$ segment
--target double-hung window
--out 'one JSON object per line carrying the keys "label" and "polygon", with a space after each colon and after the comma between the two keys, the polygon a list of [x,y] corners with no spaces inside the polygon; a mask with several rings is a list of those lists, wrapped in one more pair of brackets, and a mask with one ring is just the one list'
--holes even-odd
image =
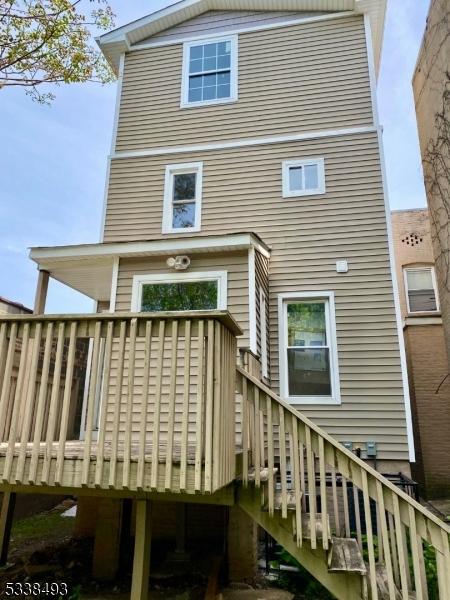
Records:
{"label": "double-hung window", "polygon": [[340,400],[333,292],[298,294],[282,294],[279,298],[281,376],[281,394],[294,404],[339,404]]}
{"label": "double-hung window", "polygon": [[430,266],[428,267],[412,267],[404,269],[405,286],[406,292],[408,311],[410,313],[437,312],[439,309],[438,294],[437,296],[434,268]]}
{"label": "double-hung window", "polygon": [[184,45],[183,76],[181,107],[187,107],[237,101],[237,36],[222,37],[202,42],[189,42]]}
{"label": "double-hung window", "polygon": [[211,310],[225,310],[227,306],[227,271],[207,272],[136,275],[133,279],[131,310],[135,312],[186,311]]}
{"label": "double-hung window", "polygon": [[287,198],[325,193],[325,167],[323,158],[299,160],[289,160],[283,162],[283,197]]}
{"label": "double-hung window", "polygon": [[164,199],[163,222],[162,232],[167,233],[200,231],[201,225],[202,172],[202,163],[189,163],[190,164],[167,165],[166,170]]}

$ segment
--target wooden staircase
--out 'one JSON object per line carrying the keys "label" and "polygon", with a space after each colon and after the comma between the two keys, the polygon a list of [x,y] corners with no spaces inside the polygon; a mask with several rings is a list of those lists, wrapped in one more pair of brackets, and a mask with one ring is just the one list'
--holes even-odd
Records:
{"label": "wooden staircase", "polygon": [[[243,463],[242,475],[238,491],[238,502],[242,509],[262,527],[339,600],[450,600],[450,528],[418,503],[316,426],[243,369],[237,367],[238,399],[241,403]],[[435,586],[426,569],[424,551],[431,555],[437,581]]]}

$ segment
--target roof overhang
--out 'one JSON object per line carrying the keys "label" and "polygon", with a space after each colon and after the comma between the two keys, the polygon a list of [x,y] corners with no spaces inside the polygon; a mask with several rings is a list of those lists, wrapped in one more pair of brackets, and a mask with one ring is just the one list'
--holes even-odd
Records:
{"label": "roof overhang", "polygon": [[109,301],[114,270],[118,259],[124,258],[157,257],[185,254],[206,254],[239,251],[243,251],[254,248],[266,257],[270,257],[270,248],[253,233],[239,233],[222,236],[206,236],[191,238],[181,238],[153,241],[89,244],[80,245],[49,247],[35,247],[30,249],[30,257],[38,266],[40,270],[48,271],[51,277],[93,299],[99,301]]}
{"label": "roof overhang", "polygon": [[121,54],[131,50],[133,46],[153,35],[191,19],[211,10],[240,10],[329,12],[336,13],[346,11],[352,11],[368,15],[371,25],[375,60],[377,71],[381,54],[387,0],[182,0],[166,8],[146,16],[105,34],[97,38],[97,42],[116,74],[118,73]]}

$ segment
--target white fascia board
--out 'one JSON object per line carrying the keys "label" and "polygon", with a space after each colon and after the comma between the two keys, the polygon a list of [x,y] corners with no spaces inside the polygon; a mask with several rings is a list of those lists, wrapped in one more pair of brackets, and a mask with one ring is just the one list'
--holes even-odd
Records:
{"label": "white fascia board", "polygon": [[98,37],[97,40],[100,46],[104,44],[121,40],[125,38],[130,33],[149,26],[177,13],[181,15],[183,11],[195,5],[205,5],[205,10],[207,5],[207,0],[182,0],[165,8],[145,16],[130,23],[118,28]]}
{"label": "white fascia board", "polygon": [[169,254],[173,252],[196,252],[223,251],[240,249],[244,250],[253,247],[266,257],[270,256],[270,250],[251,233],[245,233],[226,236],[204,237],[188,238],[184,240],[179,239],[161,240],[145,242],[116,243],[53,247],[36,247],[30,249],[29,257],[38,264],[48,261],[59,261],[79,259],[105,258],[119,257]]}
{"label": "white fascia board", "polygon": [[393,235],[392,222],[387,182],[386,167],[382,131],[379,120],[375,87],[376,75],[375,59],[373,49],[373,44],[370,44],[370,29],[369,19],[365,16],[366,24],[366,40],[368,56],[369,77],[372,97],[374,124],[377,131],[381,172],[388,243],[389,255],[389,263],[391,275],[394,309],[396,320],[403,390],[409,461],[412,463],[416,461],[415,445],[413,431],[412,413],[410,392],[408,376],[405,343],[403,333],[403,326],[401,314],[399,287],[397,277],[397,271],[395,263],[394,239]]}

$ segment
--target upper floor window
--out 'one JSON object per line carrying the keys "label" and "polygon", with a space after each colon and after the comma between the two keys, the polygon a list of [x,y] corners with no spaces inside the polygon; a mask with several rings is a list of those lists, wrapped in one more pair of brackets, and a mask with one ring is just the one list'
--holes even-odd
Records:
{"label": "upper floor window", "polygon": [[213,39],[203,43],[195,42],[184,43],[182,96],[181,107],[197,106],[228,102],[237,100],[237,36]]}
{"label": "upper floor window", "polygon": [[296,160],[283,161],[283,197],[294,197],[325,193],[325,184],[324,161],[323,157],[318,159]]}
{"label": "upper floor window", "polygon": [[186,232],[199,231],[201,226],[202,165],[202,163],[187,163],[189,164],[167,165],[166,170],[163,218],[163,225],[162,229],[163,233]]}
{"label": "upper floor window", "polygon": [[405,285],[408,313],[428,312],[435,312],[439,310],[438,297],[437,295],[434,268],[430,267],[417,267],[404,269]]}

